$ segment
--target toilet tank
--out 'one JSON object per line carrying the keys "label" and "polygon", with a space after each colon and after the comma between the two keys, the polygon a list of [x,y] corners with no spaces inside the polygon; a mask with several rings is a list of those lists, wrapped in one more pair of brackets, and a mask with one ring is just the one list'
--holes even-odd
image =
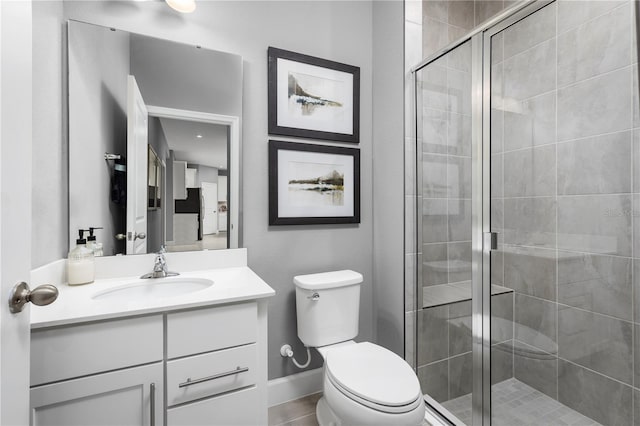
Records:
{"label": "toilet tank", "polygon": [[357,272],[349,270],[294,276],[294,282],[296,289],[296,303],[298,336],[305,346],[318,347],[345,341],[355,338],[358,334],[360,291],[360,286],[363,280],[363,276]]}

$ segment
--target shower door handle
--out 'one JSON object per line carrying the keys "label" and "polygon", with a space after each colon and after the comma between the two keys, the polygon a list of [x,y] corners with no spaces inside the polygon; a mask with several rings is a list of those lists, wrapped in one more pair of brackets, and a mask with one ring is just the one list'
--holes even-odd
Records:
{"label": "shower door handle", "polygon": [[496,232],[485,232],[484,235],[484,247],[490,251],[493,250],[497,250],[498,248],[498,233]]}

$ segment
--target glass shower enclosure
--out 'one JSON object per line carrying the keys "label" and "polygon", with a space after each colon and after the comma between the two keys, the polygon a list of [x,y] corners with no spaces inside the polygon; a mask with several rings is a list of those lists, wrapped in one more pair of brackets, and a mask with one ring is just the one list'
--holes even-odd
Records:
{"label": "glass shower enclosure", "polygon": [[640,140],[636,22],[636,1],[538,1],[514,7],[453,45],[428,58],[415,68],[417,143],[417,273],[416,366],[427,403],[455,424],[480,425],[640,424],[640,270]]}

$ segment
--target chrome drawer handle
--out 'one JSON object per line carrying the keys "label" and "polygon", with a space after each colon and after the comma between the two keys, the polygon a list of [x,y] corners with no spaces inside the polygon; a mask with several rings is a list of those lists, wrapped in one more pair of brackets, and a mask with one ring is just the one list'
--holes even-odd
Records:
{"label": "chrome drawer handle", "polygon": [[217,374],[203,378],[192,380],[189,378],[184,382],[179,384],[178,387],[181,388],[192,385],[202,383],[208,381],[217,379],[225,377],[242,373],[249,371],[249,367],[238,367],[234,370]]}

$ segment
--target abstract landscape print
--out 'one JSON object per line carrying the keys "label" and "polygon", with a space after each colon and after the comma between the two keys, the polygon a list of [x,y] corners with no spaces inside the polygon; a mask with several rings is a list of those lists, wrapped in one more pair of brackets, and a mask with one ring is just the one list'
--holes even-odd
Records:
{"label": "abstract landscape print", "polygon": [[269,133],[273,134],[323,139],[346,142],[359,142],[359,68],[352,66],[270,47],[269,52]]}
{"label": "abstract landscape print", "polygon": [[296,206],[344,206],[344,166],[340,164],[326,164],[292,161],[288,163],[289,167],[288,196],[290,204]]}
{"label": "abstract landscape print", "polygon": [[269,141],[269,212],[271,225],[304,224],[337,223],[360,223],[360,158],[358,149],[333,146],[313,145],[279,141]]}

